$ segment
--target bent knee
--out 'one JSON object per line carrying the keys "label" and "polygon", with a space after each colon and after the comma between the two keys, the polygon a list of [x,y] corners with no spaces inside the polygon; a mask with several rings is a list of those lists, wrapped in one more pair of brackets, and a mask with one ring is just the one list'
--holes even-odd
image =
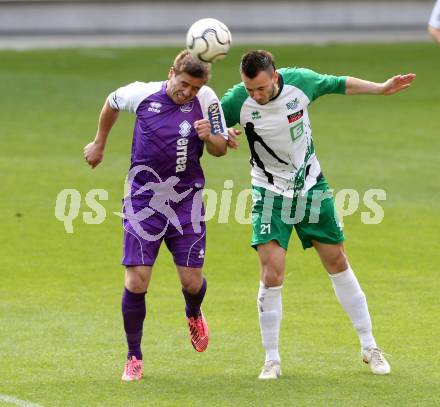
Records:
{"label": "bent knee", "polygon": [[135,268],[127,268],[125,276],[125,285],[128,290],[135,293],[139,293],[147,291],[149,279],[147,274]]}
{"label": "bent knee", "polygon": [[336,273],[345,271],[348,267],[348,263],[347,258],[343,250],[339,250],[337,254],[329,259],[327,259],[326,269],[331,273]]}
{"label": "bent knee", "polygon": [[203,282],[203,277],[199,275],[188,275],[184,277],[181,277],[181,282],[182,288],[186,291],[191,294],[197,294],[200,290],[202,286]]}
{"label": "bent knee", "polygon": [[262,277],[262,281],[266,287],[273,287],[277,286],[282,285],[283,281],[284,274],[284,270],[283,269],[279,269],[272,267],[264,267],[263,265]]}
{"label": "bent knee", "polygon": [[341,252],[338,256],[335,262],[335,268],[336,268],[341,271],[343,271],[347,270],[348,266],[347,258],[345,254],[346,253]]}
{"label": "bent knee", "polygon": [[130,291],[134,293],[142,293],[146,291],[147,291],[147,286],[146,282],[141,279],[137,279],[133,278],[131,279],[126,279],[125,282],[125,287]]}
{"label": "bent knee", "polygon": [[189,293],[192,294],[197,294],[200,290],[202,286],[202,283],[196,282],[188,282],[190,283],[182,284],[183,289]]}

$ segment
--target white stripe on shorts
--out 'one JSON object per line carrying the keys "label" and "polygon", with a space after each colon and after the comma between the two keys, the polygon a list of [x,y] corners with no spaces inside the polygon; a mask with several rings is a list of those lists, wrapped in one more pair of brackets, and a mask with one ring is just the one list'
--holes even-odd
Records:
{"label": "white stripe on shorts", "polygon": [[187,267],[189,267],[189,262],[190,254],[194,245],[204,237],[206,233],[206,230],[205,230],[202,236],[193,243],[190,248],[188,252],[187,263]]}

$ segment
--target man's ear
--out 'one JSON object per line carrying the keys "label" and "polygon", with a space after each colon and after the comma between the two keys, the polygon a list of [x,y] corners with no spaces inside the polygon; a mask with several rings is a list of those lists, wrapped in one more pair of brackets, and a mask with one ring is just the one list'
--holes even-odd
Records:
{"label": "man's ear", "polygon": [[173,67],[170,67],[168,75],[168,79],[172,79],[173,76],[175,76],[175,71]]}

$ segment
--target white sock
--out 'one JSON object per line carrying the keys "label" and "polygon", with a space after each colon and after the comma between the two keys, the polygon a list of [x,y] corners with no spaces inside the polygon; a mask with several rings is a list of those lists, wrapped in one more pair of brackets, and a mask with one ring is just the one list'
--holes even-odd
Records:
{"label": "white sock", "polygon": [[282,317],[282,299],[281,292],[282,286],[272,287],[266,287],[261,281],[260,284],[257,300],[257,305],[263,346],[266,352],[266,362],[270,360],[280,361],[280,358],[278,350],[278,345],[280,325]]}
{"label": "white sock", "polygon": [[357,279],[350,266],[349,266],[347,270],[336,274],[331,274],[330,276],[336,296],[350,318],[359,337],[362,348],[367,349],[376,347],[376,343],[372,333],[372,324],[365,295],[362,290]]}

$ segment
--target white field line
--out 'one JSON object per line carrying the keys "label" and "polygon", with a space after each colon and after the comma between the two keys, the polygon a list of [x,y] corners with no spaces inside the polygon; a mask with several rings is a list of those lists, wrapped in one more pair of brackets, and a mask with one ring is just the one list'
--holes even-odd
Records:
{"label": "white field line", "polygon": [[4,402],[15,405],[21,407],[42,407],[41,405],[33,403],[13,397],[8,395],[2,394],[0,394],[0,402]]}

